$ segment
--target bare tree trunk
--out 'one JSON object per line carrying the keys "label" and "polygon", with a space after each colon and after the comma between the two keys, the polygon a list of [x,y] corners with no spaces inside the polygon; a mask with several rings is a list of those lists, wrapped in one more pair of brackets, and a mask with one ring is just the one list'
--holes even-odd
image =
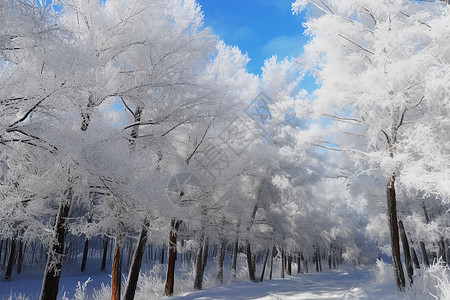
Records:
{"label": "bare tree trunk", "polygon": [[405,231],[404,226],[402,220],[399,220],[399,226],[400,234],[402,242],[405,259],[405,263],[408,276],[410,280],[410,284],[412,285],[413,281],[413,269],[408,240]]}
{"label": "bare tree trunk", "polygon": [[299,251],[297,254],[297,273],[302,273],[301,264],[301,254]]}
{"label": "bare tree trunk", "polygon": [[219,283],[223,283],[223,279],[224,271],[223,267],[224,263],[226,246],[226,242],[224,238],[221,238],[219,244],[218,251],[217,270],[217,280]]}
{"label": "bare tree trunk", "polygon": [[5,242],[5,247],[3,261],[3,267],[5,266],[7,258],[8,250],[8,245],[9,239],[6,239]]}
{"label": "bare tree trunk", "polygon": [[287,257],[287,273],[290,277],[292,274],[292,257],[293,256],[289,255]]}
{"label": "bare tree trunk", "polygon": [[285,278],[285,253],[283,248],[281,248],[281,272],[280,274],[281,278]]}
{"label": "bare tree trunk", "polygon": [[423,241],[420,241],[420,245],[423,258],[424,262],[426,267],[428,268],[430,267],[430,263],[428,257],[427,251],[426,250],[425,245]]}
{"label": "bare tree trunk", "polygon": [[17,266],[17,274],[20,274],[22,269],[23,259],[24,247],[25,249],[24,244],[22,239],[19,239],[19,247],[18,251]]}
{"label": "bare tree trunk", "polygon": [[[122,274],[121,270],[122,266],[123,250],[123,242],[122,229],[119,227],[115,240],[114,254],[113,261],[111,279],[111,283],[112,295],[111,300],[120,300],[121,294],[121,278]],[[45,299],[40,299],[43,300]]]}
{"label": "bare tree trunk", "polygon": [[109,241],[107,236],[104,236],[103,247],[102,262],[101,267],[101,271],[104,271],[106,266],[107,253],[108,245]]}
{"label": "bare tree trunk", "polygon": [[164,264],[165,251],[164,246],[164,244],[160,250],[160,263],[163,264]]}
{"label": "bare tree trunk", "polygon": [[207,262],[209,251],[209,240],[207,236],[206,236],[204,240],[203,258],[202,259],[202,276],[204,273],[204,271],[207,264]]}
{"label": "bare tree trunk", "polygon": [[86,236],[85,240],[83,254],[81,268],[81,272],[84,272],[85,270],[87,260],[88,252],[89,240]]}
{"label": "bare tree trunk", "polygon": [[330,270],[332,267],[332,260],[333,246],[331,243],[330,246],[328,254],[328,266]]}
{"label": "bare tree trunk", "polygon": [[314,260],[316,267],[316,272],[319,272],[319,261],[320,257],[319,257],[320,255],[318,247],[315,249],[314,256]]}
{"label": "bare tree trunk", "polygon": [[203,261],[202,263],[203,257],[203,238],[204,240],[203,234],[200,239],[199,244],[197,251],[196,258],[195,274],[194,283],[194,289],[200,290],[202,289],[203,275]]}
{"label": "bare tree trunk", "polygon": [[446,264],[446,251],[444,239],[442,236],[439,241],[439,255],[438,253],[439,259],[441,264],[445,266]]}
{"label": "bare tree trunk", "polygon": [[269,249],[268,249],[265,257],[262,270],[260,280],[260,282],[262,282],[264,278],[264,274],[265,272],[267,262],[270,251]]}
{"label": "bare tree trunk", "polygon": [[233,246],[232,261],[232,281],[236,281],[236,275],[237,263],[238,247],[239,247],[238,243],[238,238],[236,238],[236,239]]}
{"label": "bare tree trunk", "polygon": [[175,219],[172,219],[170,225],[169,241],[168,256],[168,267],[165,286],[165,296],[172,296],[174,291],[174,280],[175,266],[177,254],[177,235],[178,231],[181,221],[175,221]]}
{"label": "bare tree trunk", "polygon": [[9,257],[4,278],[5,278],[6,281],[10,281],[11,279],[12,272],[14,263],[16,258],[16,241],[17,233],[14,234],[16,235],[12,238],[11,239],[11,245],[10,250]]}
{"label": "bare tree trunk", "polygon": [[420,269],[420,266],[418,258],[416,252],[414,248],[411,248],[412,256],[412,257],[414,264],[415,268]]}
{"label": "bare tree trunk", "polygon": [[48,249],[46,266],[40,296],[40,300],[56,300],[57,298],[58,291],[64,252],[64,245],[67,228],[67,218],[69,214],[72,197],[72,190],[70,187],[66,192],[66,199],[60,201],[59,208],[54,227],[54,234],[55,240],[52,246]]}
{"label": "bare tree trunk", "polygon": [[404,291],[405,287],[405,278],[402,265],[401,263],[400,248],[399,233],[397,217],[397,209],[395,187],[395,179],[394,174],[387,184],[387,202],[391,242],[393,263],[394,273],[396,281],[397,289],[400,291]]}
{"label": "bare tree trunk", "polygon": [[246,244],[246,256],[248,268],[249,275],[249,279],[254,282],[256,281],[255,272],[252,255],[250,242],[247,239]]}
{"label": "bare tree trunk", "polygon": [[138,280],[142,262],[144,252],[147,239],[147,229],[149,225],[148,220],[145,220],[139,236],[138,244],[134,253],[130,269],[126,285],[124,296],[124,300],[133,300],[134,298]]}
{"label": "bare tree trunk", "polygon": [[269,278],[271,281],[273,274],[273,260],[275,253],[276,248],[273,245],[272,247],[270,257],[271,258],[270,261],[270,269]]}

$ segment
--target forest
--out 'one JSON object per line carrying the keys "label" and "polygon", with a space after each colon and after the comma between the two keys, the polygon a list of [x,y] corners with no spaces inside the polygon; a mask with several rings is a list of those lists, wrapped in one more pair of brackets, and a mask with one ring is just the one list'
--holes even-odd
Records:
{"label": "forest", "polygon": [[[179,294],[177,283],[187,280],[192,290],[242,280],[254,282],[293,275],[339,269],[344,266],[373,267],[385,260],[399,297],[422,290],[433,299],[450,299],[450,3],[439,0],[297,0],[292,3],[292,14],[306,14],[305,31],[309,39],[300,56],[283,59],[267,57],[260,76],[248,72],[246,66],[250,58],[236,46],[228,45],[203,23],[202,7],[194,0],[0,0],[0,268],[4,282],[20,281],[27,271],[41,281],[40,300],[68,299],[61,294],[60,278],[68,274],[111,274],[99,293],[75,299],[145,299],[146,289],[158,288],[159,297]],[[301,82],[312,76],[318,87],[307,93]],[[426,283],[426,270],[432,270],[437,285]]]}

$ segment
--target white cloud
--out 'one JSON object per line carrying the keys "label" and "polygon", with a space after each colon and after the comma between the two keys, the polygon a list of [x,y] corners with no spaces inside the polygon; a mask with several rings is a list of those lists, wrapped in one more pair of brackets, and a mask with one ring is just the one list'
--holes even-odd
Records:
{"label": "white cloud", "polygon": [[280,60],[290,56],[298,56],[302,52],[303,44],[301,36],[279,36],[272,39],[265,44],[261,50],[261,55],[264,57],[270,57],[276,54]]}

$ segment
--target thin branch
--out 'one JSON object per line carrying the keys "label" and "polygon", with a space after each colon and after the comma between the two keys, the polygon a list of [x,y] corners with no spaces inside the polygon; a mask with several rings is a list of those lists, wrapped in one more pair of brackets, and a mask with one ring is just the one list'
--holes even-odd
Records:
{"label": "thin branch", "polygon": [[360,120],[353,118],[340,117],[333,115],[324,113],[324,114],[321,115],[326,116],[340,121],[347,122],[352,122],[361,123],[361,120]]}
{"label": "thin branch", "polygon": [[133,111],[131,109],[127,104],[125,101],[122,96],[118,96],[121,100],[125,107],[133,116],[135,115]]}
{"label": "thin branch", "polygon": [[205,137],[211,126],[215,118],[215,116],[208,125],[200,141],[197,145],[193,151],[189,156],[186,161],[186,162],[188,165],[191,158],[192,158],[197,151],[200,146],[203,142]]}
{"label": "thin branch", "polygon": [[339,149],[323,145],[314,143],[311,143],[311,145],[322,148],[334,151],[340,152],[344,151],[343,149]]}
{"label": "thin branch", "polygon": [[338,36],[339,36],[353,44],[364,51],[373,55],[375,55],[375,53],[367,49],[350,39],[346,37],[339,33]]}
{"label": "thin branch", "polygon": [[40,100],[27,111],[22,117],[17,120],[12,124],[8,127],[10,128],[14,127],[14,126],[23,121],[26,120],[31,113],[45,100],[50,97],[51,94],[48,94]]}
{"label": "thin branch", "polygon": [[188,120],[183,120],[183,121],[177,124],[163,134],[161,136],[163,137],[169,133],[174,130],[178,127],[190,121],[191,120],[186,119]]}

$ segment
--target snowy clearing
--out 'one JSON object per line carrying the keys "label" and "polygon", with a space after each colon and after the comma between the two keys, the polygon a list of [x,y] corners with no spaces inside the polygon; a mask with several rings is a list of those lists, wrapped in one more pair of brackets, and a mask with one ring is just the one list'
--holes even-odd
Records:
{"label": "snowy clearing", "polygon": [[372,282],[372,274],[368,271],[355,270],[350,272],[332,272],[316,273],[297,275],[283,279],[279,278],[258,283],[242,282],[231,285],[216,287],[207,290],[189,293],[180,296],[169,298],[172,299],[192,299],[210,300],[231,299],[278,300],[323,299],[403,299],[397,296],[394,285],[374,285]]}
{"label": "snowy clearing", "polygon": [[[304,299],[405,299],[398,296],[393,283],[382,285],[375,283],[372,273],[366,270],[351,270],[347,271],[315,273],[296,275],[285,278],[276,278],[256,283],[243,281],[232,284],[214,287],[200,291],[189,292],[173,297],[154,298],[153,295],[148,295],[150,299],[197,299],[206,300],[239,299],[289,300]],[[39,298],[39,291],[41,287],[41,280],[36,278],[0,283],[0,299],[15,299],[20,293],[31,300]],[[65,296],[70,300],[75,294],[75,288],[78,282],[85,282],[88,276],[68,276],[61,278],[61,289],[66,292]],[[88,285],[86,295],[88,300],[94,298],[93,289],[99,290],[103,281],[108,285],[109,275],[104,274],[91,277],[92,281]],[[62,300],[62,294],[58,297]]]}

